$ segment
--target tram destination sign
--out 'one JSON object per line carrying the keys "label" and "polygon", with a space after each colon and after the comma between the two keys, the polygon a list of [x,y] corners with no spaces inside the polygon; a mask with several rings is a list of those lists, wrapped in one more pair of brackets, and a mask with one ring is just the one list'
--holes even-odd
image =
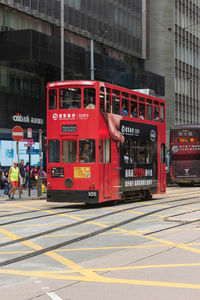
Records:
{"label": "tram destination sign", "polygon": [[76,133],[77,131],[77,125],[62,125],[62,133]]}

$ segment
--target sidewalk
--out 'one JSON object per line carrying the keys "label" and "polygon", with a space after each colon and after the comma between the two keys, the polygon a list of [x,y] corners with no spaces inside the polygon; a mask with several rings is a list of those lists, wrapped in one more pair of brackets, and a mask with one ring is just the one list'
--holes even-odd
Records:
{"label": "sidewalk", "polygon": [[[29,199],[31,200],[46,199],[46,193],[43,193],[41,197],[37,197],[37,190],[33,189],[31,189],[30,192],[30,198],[29,195],[29,190],[23,190],[23,194],[21,194],[21,199],[20,199],[19,190],[16,191],[15,195],[15,199],[17,200],[29,200]],[[0,198],[3,199],[8,199],[8,195],[6,195],[4,194],[4,190],[0,190]]]}

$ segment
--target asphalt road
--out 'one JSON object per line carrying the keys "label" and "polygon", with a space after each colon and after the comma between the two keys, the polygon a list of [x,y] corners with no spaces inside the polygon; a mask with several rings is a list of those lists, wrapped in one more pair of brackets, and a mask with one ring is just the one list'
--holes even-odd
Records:
{"label": "asphalt road", "polygon": [[44,300],[48,299],[59,300],[119,300],[139,299],[166,300],[170,299],[193,300],[200,299],[200,187],[168,187],[166,195],[157,195],[150,201],[124,203],[116,206],[109,204],[89,208],[81,204],[48,203],[43,199],[34,198],[34,193],[30,199],[24,193],[22,199],[10,201],[0,192],[0,298],[4,300],[23,300],[31,299]]}

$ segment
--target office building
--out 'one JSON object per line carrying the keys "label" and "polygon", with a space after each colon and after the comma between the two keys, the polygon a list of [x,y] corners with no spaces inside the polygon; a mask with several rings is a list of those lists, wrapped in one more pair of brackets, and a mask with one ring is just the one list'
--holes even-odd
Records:
{"label": "office building", "polygon": [[149,50],[149,57],[146,62],[146,67],[149,71],[157,73],[165,77],[165,81],[167,117],[167,137],[169,141],[169,131],[171,125],[186,124],[200,124],[200,58],[199,54],[200,40],[200,0],[150,0],[149,3]]}
{"label": "office building", "polygon": [[[60,0],[0,0],[0,139],[11,139],[11,129],[16,123],[25,129],[31,127],[36,134],[39,128],[45,130],[46,94],[46,82],[60,80],[60,46],[61,4]],[[65,20],[65,80],[78,79],[90,79],[90,41],[94,39],[95,79],[113,83],[131,88],[152,88],[156,93],[164,96],[164,78],[154,73],[145,71],[145,61],[148,55],[148,36],[146,31],[148,16],[147,0],[65,0],[64,12]]]}

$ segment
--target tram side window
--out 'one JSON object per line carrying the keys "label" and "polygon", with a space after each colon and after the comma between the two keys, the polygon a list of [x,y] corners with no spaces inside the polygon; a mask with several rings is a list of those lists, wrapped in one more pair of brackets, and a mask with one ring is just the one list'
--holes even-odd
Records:
{"label": "tram side window", "polygon": [[131,101],[131,117],[136,118],[138,117],[137,102]]}
{"label": "tram side window", "polygon": [[59,163],[60,161],[60,141],[58,140],[49,140],[49,163]]}
{"label": "tram side window", "polygon": [[106,112],[110,113],[111,111],[111,96],[110,95],[106,95]]}
{"label": "tram side window", "polygon": [[161,144],[161,163],[166,163],[166,160],[165,147],[166,149],[165,144]]}
{"label": "tram side window", "polygon": [[60,89],[59,106],[60,109],[77,109],[81,108],[81,89],[77,88],[68,88],[64,89]]}
{"label": "tram side window", "polygon": [[130,152],[129,150],[130,154],[130,158],[132,162],[138,162],[138,141],[132,140],[130,140]]}
{"label": "tram side window", "polygon": [[100,139],[99,144],[99,162],[102,163],[103,161],[103,141],[104,140]]}
{"label": "tram side window", "polygon": [[153,143],[151,142],[146,142],[130,140],[130,158],[131,162],[146,163],[151,163],[153,160]]}
{"label": "tram side window", "polygon": [[62,163],[76,163],[77,159],[77,142],[72,140],[64,140],[62,143]]}
{"label": "tram side window", "polygon": [[116,97],[117,96],[112,96],[112,113],[115,114],[120,114],[120,98]]}
{"label": "tram side window", "polygon": [[152,106],[148,105],[147,106],[147,120],[152,120]]}
{"label": "tram side window", "polygon": [[123,153],[124,163],[132,163],[132,160],[130,156],[130,141],[126,141],[123,148]]}
{"label": "tram side window", "polygon": [[89,109],[95,109],[96,105],[96,90],[93,88],[85,88],[84,91],[84,108]]}
{"label": "tram side window", "polygon": [[165,116],[164,115],[164,104],[161,103],[160,114],[162,124],[163,123],[164,123]]}
{"label": "tram side window", "polygon": [[139,106],[139,118],[141,119],[145,119],[145,104],[140,103]]}
{"label": "tram side window", "polygon": [[49,90],[49,110],[53,110],[57,108],[57,91],[53,89],[51,90]]}
{"label": "tram side window", "polygon": [[159,107],[154,107],[154,121],[159,122]]}
{"label": "tram side window", "polygon": [[105,94],[100,94],[100,110],[101,112],[105,112]]}
{"label": "tram side window", "polygon": [[79,142],[79,159],[80,163],[91,163],[95,162],[96,153],[95,148],[95,140],[91,139],[81,139]]}
{"label": "tram side window", "polygon": [[129,116],[129,100],[123,99],[122,100],[122,116]]}
{"label": "tram side window", "polygon": [[120,114],[120,91],[118,90],[114,90],[113,88],[112,93],[112,113],[115,114]]}
{"label": "tram side window", "polygon": [[110,163],[111,161],[111,140],[109,139],[105,139],[104,142],[104,163]]}
{"label": "tram side window", "polygon": [[146,163],[149,163],[153,161],[153,142],[147,142],[145,148],[145,159]]}

